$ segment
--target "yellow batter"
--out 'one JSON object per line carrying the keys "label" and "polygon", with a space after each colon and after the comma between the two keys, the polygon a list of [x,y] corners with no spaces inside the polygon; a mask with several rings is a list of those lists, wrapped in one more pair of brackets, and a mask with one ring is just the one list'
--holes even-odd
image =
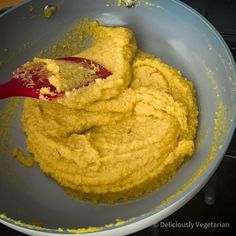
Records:
{"label": "yellow batter", "polygon": [[[66,92],[64,98],[49,102],[29,98],[25,100],[22,120],[27,139],[28,149],[44,173],[52,177],[71,194],[82,199],[87,199],[97,202],[114,202],[141,196],[144,192],[149,192],[166,183],[173,175],[186,158],[192,155],[194,151],[194,139],[196,134],[198,109],[196,103],[195,93],[191,82],[187,80],[177,71],[164,63],[159,59],[138,50],[134,36],[131,30],[121,27],[113,28],[100,26],[93,22],[94,32],[94,41],[92,46],[76,55],[93,60],[111,71],[112,75],[104,80],[98,80],[94,83],[86,87]],[[58,89],[67,88],[64,81],[57,80],[54,84]],[[50,60],[44,63],[50,64]]]}

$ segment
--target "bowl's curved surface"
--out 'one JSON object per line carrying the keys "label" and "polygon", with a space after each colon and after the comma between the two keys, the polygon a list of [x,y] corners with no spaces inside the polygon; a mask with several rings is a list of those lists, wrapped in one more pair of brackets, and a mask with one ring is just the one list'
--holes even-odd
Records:
{"label": "bowl's curved surface", "polygon": [[[30,235],[51,235],[58,233],[57,228],[82,228],[92,226],[102,226],[113,223],[119,218],[127,222],[123,224],[117,224],[104,229],[96,235],[119,235],[131,233],[154,224],[174,212],[190,199],[206,182],[219,164],[230,141],[235,127],[236,97],[236,76],[235,65],[231,53],[222,38],[212,26],[196,12],[178,1],[155,0],[148,4],[144,1],[139,1],[139,6],[129,9],[107,4],[115,1],[103,0],[77,0],[65,1],[62,5],[60,0],[51,1],[36,1],[32,3],[27,3],[11,11],[0,18],[0,27],[4,36],[0,38],[1,48],[9,48],[8,54],[0,49],[0,60],[9,61],[0,71],[1,82],[5,82],[10,76],[12,70],[33,56],[39,50],[46,47],[54,42],[75,22],[86,16],[97,20],[102,24],[115,26],[120,25],[129,27],[134,30],[140,48],[157,56],[183,73],[188,79],[192,80],[197,91],[198,102],[200,110],[196,152],[192,159],[185,163],[172,180],[160,189],[137,200],[127,202],[114,205],[93,205],[92,203],[74,200],[65,193],[58,185],[43,174],[38,167],[26,169],[14,160],[6,149],[6,155],[0,154],[0,212],[14,219],[29,223],[34,222],[42,222],[45,228],[33,230],[1,216],[0,222]],[[20,121],[20,109],[18,111],[11,127],[9,143],[9,150],[15,146],[25,148],[25,138],[21,130]],[[61,4],[56,15],[49,19],[37,16],[47,3]],[[4,111],[5,101],[0,101],[0,111]],[[18,52],[25,43],[24,53]],[[33,4],[33,14],[29,9],[29,4]],[[13,58],[10,53],[18,51]],[[14,39],[16,34],[18,38],[17,43]],[[68,234],[65,230],[62,234]],[[34,13],[37,17],[32,17]]]}

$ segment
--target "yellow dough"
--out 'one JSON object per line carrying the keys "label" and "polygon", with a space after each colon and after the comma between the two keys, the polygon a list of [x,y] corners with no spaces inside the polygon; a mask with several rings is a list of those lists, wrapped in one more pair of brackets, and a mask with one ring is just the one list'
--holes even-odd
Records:
{"label": "yellow dough", "polygon": [[[98,80],[86,87],[65,92],[64,97],[51,102],[29,98],[25,99],[22,121],[27,138],[28,151],[33,155],[35,162],[39,164],[42,171],[53,178],[71,194],[81,199],[87,199],[97,202],[113,202],[138,197],[144,193],[152,191],[165,183],[174,175],[178,168],[194,151],[194,140],[196,133],[198,111],[195,94],[192,83],[182,76],[179,72],[152,55],[139,51],[132,31],[126,28],[118,27],[106,27],[94,24],[94,41],[91,47],[74,56],[84,57],[93,60],[112,72],[111,76],[103,80]],[[58,89],[67,88],[62,77],[61,83],[58,79],[54,84]],[[51,60],[45,59],[45,63],[49,65]]]}

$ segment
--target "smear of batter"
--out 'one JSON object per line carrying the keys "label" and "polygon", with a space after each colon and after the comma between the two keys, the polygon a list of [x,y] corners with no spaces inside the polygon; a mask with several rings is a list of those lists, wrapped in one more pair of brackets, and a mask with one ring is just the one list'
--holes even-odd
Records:
{"label": "smear of batter", "polygon": [[[93,40],[92,46],[75,56],[84,57],[95,61],[112,72],[111,76],[103,80],[98,80],[89,86],[67,92],[64,97],[52,102],[43,101],[29,98],[25,99],[22,121],[27,138],[28,149],[44,173],[52,177],[72,195],[81,199],[87,199],[97,202],[114,202],[141,196],[144,193],[152,191],[165,183],[174,175],[178,168],[194,151],[194,140],[198,122],[197,118],[198,112],[195,95],[192,83],[182,76],[182,74],[152,55],[139,51],[132,31],[122,27],[105,27],[91,21],[93,31]],[[66,82],[58,80],[54,85],[60,89]]]}

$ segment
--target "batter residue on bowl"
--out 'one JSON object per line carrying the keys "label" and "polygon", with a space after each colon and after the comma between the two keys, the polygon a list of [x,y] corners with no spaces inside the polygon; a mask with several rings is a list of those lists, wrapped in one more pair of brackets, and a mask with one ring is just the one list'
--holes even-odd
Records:
{"label": "batter residue on bowl", "polygon": [[[98,80],[88,86],[66,92],[64,97],[51,102],[29,98],[25,99],[22,121],[27,138],[28,151],[32,154],[42,171],[53,178],[71,194],[81,199],[87,199],[97,202],[113,202],[138,197],[159,187],[165,183],[174,175],[178,168],[194,151],[194,140],[198,122],[197,118],[198,112],[193,85],[176,70],[153,56],[138,50],[134,36],[132,31],[126,28],[118,27],[105,27],[93,22],[93,42],[91,47],[81,52],[76,56],[88,58],[98,63],[111,71],[112,75],[103,80]],[[63,88],[63,78],[61,84],[59,80],[55,85]],[[50,63],[49,59],[44,63]]]}

